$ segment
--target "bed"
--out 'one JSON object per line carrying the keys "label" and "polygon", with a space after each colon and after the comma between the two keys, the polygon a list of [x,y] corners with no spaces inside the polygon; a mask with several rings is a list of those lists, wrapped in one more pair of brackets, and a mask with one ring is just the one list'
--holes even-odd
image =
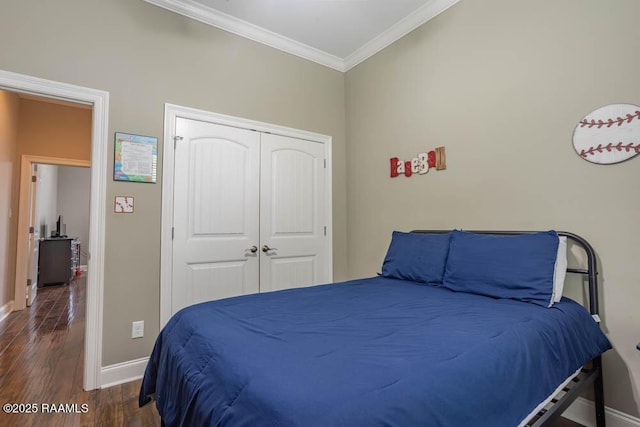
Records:
{"label": "bed", "polygon": [[[175,314],[159,334],[143,378],[139,399],[140,407],[154,399],[163,424],[169,426],[484,426],[548,426],[589,384],[594,386],[597,426],[604,426],[601,354],[611,346],[597,324],[598,307],[596,258],[592,248],[584,239],[572,233],[428,230],[394,234],[380,276],[345,282],[238,297],[192,305]],[[585,275],[589,294],[589,310],[567,298],[555,294],[558,270]],[[567,268],[559,261],[563,237],[584,248],[589,266],[585,269]]]}

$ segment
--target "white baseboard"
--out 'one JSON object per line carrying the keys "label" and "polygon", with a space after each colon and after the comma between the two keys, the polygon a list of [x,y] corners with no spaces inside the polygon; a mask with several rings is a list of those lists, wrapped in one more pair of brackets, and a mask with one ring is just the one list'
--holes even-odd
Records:
{"label": "white baseboard", "polygon": [[0,308],[0,321],[4,320],[13,310],[13,307],[14,301],[12,300],[1,307]]}
{"label": "white baseboard", "polygon": [[147,357],[142,358],[116,364],[102,367],[101,372],[101,388],[106,388],[125,383],[137,380],[143,377],[144,372],[149,358]]}
{"label": "white baseboard", "polygon": [[[595,404],[591,401],[580,397],[571,405],[567,409],[561,416],[588,427],[596,427],[595,416]],[[609,407],[605,407],[605,418],[607,427],[640,427],[640,419]]]}

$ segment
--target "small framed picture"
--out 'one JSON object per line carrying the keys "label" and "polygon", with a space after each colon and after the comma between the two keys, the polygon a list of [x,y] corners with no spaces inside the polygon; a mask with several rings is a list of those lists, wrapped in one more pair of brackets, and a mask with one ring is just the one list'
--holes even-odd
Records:
{"label": "small framed picture", "polygon": [[134,213],[134,196],[115,196],[114,201],[114,213]]}
{"label": "small framed picture", "polygon": [[155,137],[117,132],[115,133],[114,156],[114,180],[119,181],[139,182],[148,183],[156,183],[157,175],[157,138]]}

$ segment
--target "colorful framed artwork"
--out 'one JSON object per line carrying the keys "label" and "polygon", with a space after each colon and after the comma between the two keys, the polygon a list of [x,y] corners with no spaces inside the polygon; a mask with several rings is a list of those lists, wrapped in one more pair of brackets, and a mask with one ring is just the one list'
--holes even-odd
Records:
{"label": "colorful framed artwork", "polygon": [[152,183],[156,183],[157,175],[157,138],[155,137],[116,132],[115,134],[114,155],[114,180],[121,181]]}

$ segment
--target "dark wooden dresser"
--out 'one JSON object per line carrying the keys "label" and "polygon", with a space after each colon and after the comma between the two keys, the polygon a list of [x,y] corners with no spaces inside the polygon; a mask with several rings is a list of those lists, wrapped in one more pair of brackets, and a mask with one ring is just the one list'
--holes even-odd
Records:
{"label": "dark wooden dresser", "polygon": [[70,283],[76,273],[73,268],[73,261],[74,253],[73,248],[74,242],[74,238],[49,238],[40,241],[39,250],[38,275],[38,287],[54,284]]}

